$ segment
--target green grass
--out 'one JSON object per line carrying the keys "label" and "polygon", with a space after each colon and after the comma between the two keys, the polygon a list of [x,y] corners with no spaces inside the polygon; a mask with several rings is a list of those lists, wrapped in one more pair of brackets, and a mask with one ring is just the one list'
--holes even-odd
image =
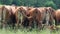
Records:
{"label": "green grass", "polygon": [[37,30],[33,29],[32,31],[29,31],[26,29],[21,30],[23,29],[14,30],[10,29],[11,30],[5,29],[0,29],[0,34],[60,34],[60,30],[56,31],[58,30],[51,31],[48,29],[41,30]]}

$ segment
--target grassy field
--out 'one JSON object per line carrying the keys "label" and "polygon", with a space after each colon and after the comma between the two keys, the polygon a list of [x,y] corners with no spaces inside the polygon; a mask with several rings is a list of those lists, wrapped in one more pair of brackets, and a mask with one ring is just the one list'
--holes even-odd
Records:
{"label": "grassy field", "polygon": [[60,34],[60,30],[58,30],[50,31],[49,29],[39,30],[34,29],[31,31],[29,31],[25,29],[20,29],[16,30],[8,29],[0,29],[0,34]]}

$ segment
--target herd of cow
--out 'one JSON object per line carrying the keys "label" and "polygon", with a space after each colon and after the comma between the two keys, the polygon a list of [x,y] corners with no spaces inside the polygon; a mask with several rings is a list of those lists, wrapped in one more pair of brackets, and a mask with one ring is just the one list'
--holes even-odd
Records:
{"label": "herd of cow", "polygon": [[8,27],[6,26],[12,27],[10,26],[15,27],[23,26],[22,27],[32,28],[33,26],[37,26],[37,28],[41,29],[43,26],[43,24],[51,26],[53,25],[53,21],[55,20],[55,25],[59,25],[60,23],[59,24],[60,18],[60,9],[56,10],[51,7],[34,7],[22,6],[18,6],[10,5],[12,6],[8,5],[3,5],[1,6],[0,7],[0,22],[1,22],[0,26],[3,27]]}

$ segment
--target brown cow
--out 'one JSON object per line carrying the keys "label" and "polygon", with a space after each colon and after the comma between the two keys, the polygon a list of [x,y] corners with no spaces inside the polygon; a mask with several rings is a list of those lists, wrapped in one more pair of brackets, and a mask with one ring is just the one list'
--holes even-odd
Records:
{"label": "brown cow", "polygon": [[[2,16],[4,16],[2,18],[3,19],[3,27],[5,27],[6,26],[6,22],[7,20],[6,19],[9,18],[10,15],[9,15],[11,10],[10,10],[10,6],[7,6],[7,7],[5,6],[3,7]],[[8,16],[9,15],[9,16]]]}
{"label": "brown cow", "polygon": [[55,25],[59,25],[60,23],[59,24],[60,20],[60,9],[59,9],[55,11],[54,14],[55,21]]}
{"label": "brown cow", "polygon": [[4,27],[7,23],[7,25],[13,26],[14,29],[15,23],[17,23],[16,14],[15,13],[17,8],[15,7],[17,6],[11,6],[7,5],[9,6],[5,5],[3,11],[4,16],[3,14],[4,18],[3,16],[4,21],[4,25],[5,23]]}
{"label": "brown cow", "polygon": [[50,26],[49,25],[49,29],[53,30],[54,28],[55,30],[55,23],[54,25],[55,15],[55,10],[51,7],[47,7],[47,10],[49,14],[49,21],[48,22]]}
{"label": "brown cow", "polygon": [[36,16],[37,18],[36,19],[38,20],[38,24],[40,27],[41,29],[42,27],[42,25],[40,25],[39,24],[40,21],[40,24],[45,24],[46,20],[47,11],[46,7],[38,7],[40,8],[36,8],[38,9],[40,13]]}
{"label": "brown cow", "polygon": [[41,14],[40,18],[39,15],[35,16],[39,18],[37,19],[41,19],[38,21],[42,21],[40,22],[44,24],[45,22],[47,26],[48,24],[52,25],[53,19],[53,15],[52,15],[54,11],[51,7],[41,7],[37,9],[40,11],[40,16]]}
{"label": "brown cow", "polygon": [[32,25],[32,21],[33,23],[34,21],[38,23],[34,23],[36,24],[39,23],[38,28],[39,26],[40,25],[42,24],[38,22],[40,21],[37,20],[40,20],[35,18],[39,18],[36,16],[42,16],[38,14],[40,13],[39,10],[36,8],[31,8],[31,10],[27,10],[30,12],[26,15],[28,16],[29,24],[30,29]]}

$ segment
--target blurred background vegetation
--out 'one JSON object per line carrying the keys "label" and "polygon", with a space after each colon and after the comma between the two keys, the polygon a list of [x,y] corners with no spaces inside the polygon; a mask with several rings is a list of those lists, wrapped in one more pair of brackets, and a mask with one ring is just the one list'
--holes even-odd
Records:
{"label": "blurred background vegetation", "polygon": [[4,5],[2,4],[6,5],[10,5],[14,4],[18,6],[24,5],[22,6],[27,6],[40,7],[54,7],[52,8],[56,9],[60,8],[60,0],[0,0],[0,4]]}

